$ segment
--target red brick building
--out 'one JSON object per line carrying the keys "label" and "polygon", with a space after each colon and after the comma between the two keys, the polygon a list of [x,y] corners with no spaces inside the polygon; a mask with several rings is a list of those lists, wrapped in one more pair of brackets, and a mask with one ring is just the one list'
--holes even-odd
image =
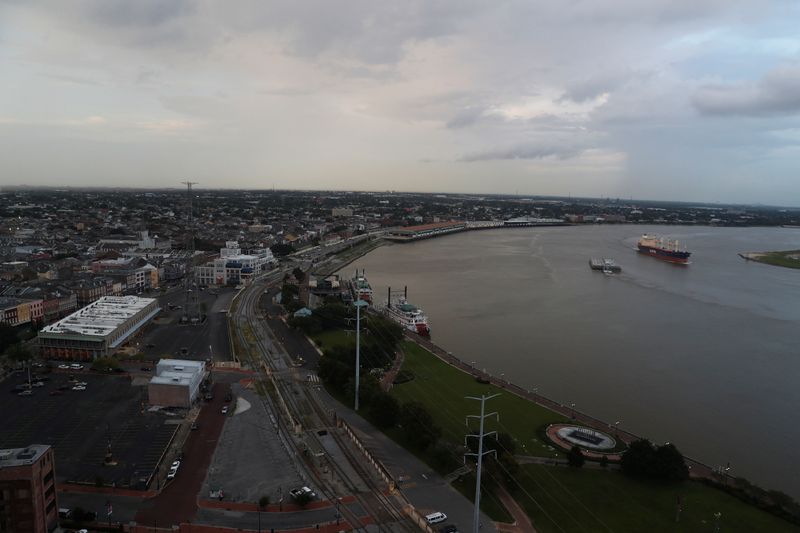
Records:
{"label": "red brick building", "polygon": [[54,455],[52,448],[47,445],[31,445],[26,448],[0,449],[0,532],[31,533],[48,533],[56,528],[58,520]]}

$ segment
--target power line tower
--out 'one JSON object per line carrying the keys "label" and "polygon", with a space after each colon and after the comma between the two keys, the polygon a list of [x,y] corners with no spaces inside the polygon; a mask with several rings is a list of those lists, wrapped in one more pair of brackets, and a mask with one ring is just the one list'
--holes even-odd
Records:
{"label": "power line tower", "polygon": [[194,260],[195,244],[193,213],[193,205],[192,186],[198,182],[185,181],[180,183],[187,185],[186,245],[185,246],[187,255],[184,280],[185,297],[184,310],[181,322],[188,324],[198,324],[200,321],[198,310],[195,280]]}
{"label": "power line tower", "polygon": [[485,414],[485,402],[499,395],[499,393],[490,396],[472,397],[466,397],[466,399],[481,401],[481,415],[467,415],[466,423],[469,428],[469,418],[478,418],[480,422],[478,434],[469,434],[465,436],[465,446],[467,446],[467,438],[478,438],[478,453],[465,453],[464,461],[466,465],[466,456],[473,456],[477,457],[477,469],[474,508],[473,527],[473,533],[478,533],[480,526],[480,507],[481,485],[482,457],[486,454],[494,453],[496,458],[496,450],[490,450],[484,451],[483,446],[483,440],[485,436],[498,433],[495,431],[484,433],[484,422],[485,418],[493,416],[499,422],[499,416],[497,412]]}

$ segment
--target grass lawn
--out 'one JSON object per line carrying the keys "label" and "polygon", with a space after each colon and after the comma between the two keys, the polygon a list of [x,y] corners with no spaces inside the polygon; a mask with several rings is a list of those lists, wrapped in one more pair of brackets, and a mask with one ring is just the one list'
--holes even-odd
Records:
{"label": "grass lawn", "polygon": [[[538,532],[641,532],[658,533],[709,532],[714,531],[714,514],[720,511],[720,532],[800,532],[800,528],[746,504],[723,492],[695,482],[689,482],[678,485],[661,485],[632,480],[618,472],[535,465],[524,465],[516,478],[525,488],[515,493],[515,498],[531,517]],[[682,502],[680,522],[676,523],[676,503],[679,495]],[[544,507],[547,515],[533,501]]]}
{"label": "grass lawn", "polygon": [[[523,486],[514,495],[532,519],[539,532],[710,532],[714,531],[714,513],[721,512],[720,532],[800,532],[799,528],[713,488],[694,482],[677,485],[662,485],[632,480],[615,471],[534,465],[522,465],[515,478]],[[405,342],[403,348],[406,355],[403,369],[416,375],[414,380],[393,387],[392,394],[401,402],[418,401],[424,404],[442,430],[444,439],[462,444],[467,429],[464,422],[466,415],[479,413],[479,402],[464,399],[465,396],[502,393],[487,403],[487,412],[498,411],[501,425],[489,424],[489,430],[497,429],[508,433],[517,439],[517,453],[547,457],[556,455],[537,437],[537,430],[548,423],[567,421],[563,417],[493,386],[477,383],[474,378],[446,364],[416,344]],[[502,509],[488,509],[496,506],[486,490],[483,509],[496,519],[505,514]],[[458,489],[471,498],[474,484],[465,480],[455,483]],[[683,502],[680,522],[675,524],[676,502],[679,494]]]}
{"label": "grass lawn", "polygon": [[793,250],[791,251],[787,251],[769,252],[757,259],[756,260],[760,262],[776,266],[791,268],[800,269],[800,259],[796,259],[800,254],[800,250]]}
{"label": "grass lawn", "polygon": [[[415,377],[412,381],[394,386],[391,393],[401,402],[418,401],[424,404],[442,430],[443,439],[463,444],[465,434],[469,432],[465,425],[466,416],[480,414],[480,401],[466,400],[465,396],[478,396],[499,393],[501,395],[485,403],[487,412],[498,412],[500,419],[499,424],[487,418],[487,431],[496,430],[510,434],[517,442],[516,454],[549,457],[560,456],[537,433],[538,429],[547,424],[557,422],[566,422],[566,418],[534,404],[492,385],[478,383],[475,378],[443,362],[426,350],[411,342],[405,341],[402,346],[405,353],[405,359],[402,369],[413,373]],[[477,419],[471,427],[477,432]]]}
{"label": "grass lawn", "polygon": [[318,347],[323,350],[327,348],[332,348],[338,346],[352,347],[355,351],[355,337],[354,333],[349,332],[337,329],[330,329],[314,335],[311,337],[316,343],[321,342],[322,344],[318,344]]}

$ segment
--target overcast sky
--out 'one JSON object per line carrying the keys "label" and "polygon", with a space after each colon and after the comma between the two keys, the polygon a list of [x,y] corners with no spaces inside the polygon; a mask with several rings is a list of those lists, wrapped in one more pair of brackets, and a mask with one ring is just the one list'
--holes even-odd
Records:
{"label": "overcast sky", "polygon": [[390,190],[601,196],[800,205],[800,2],[716,0],[417,1],[333,0],[303,1],[76,0],[0,1],[0,185],[177,186],[188,178],[206,187]]}

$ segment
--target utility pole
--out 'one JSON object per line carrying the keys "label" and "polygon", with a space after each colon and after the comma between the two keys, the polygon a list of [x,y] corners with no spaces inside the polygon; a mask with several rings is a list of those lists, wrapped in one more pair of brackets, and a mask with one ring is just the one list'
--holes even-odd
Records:
{"label": "utility pole", "polygon": [[481,415],[467,415],[466,425],[469,426],[469,418],[478,418],[480,422],[478,434],[469,434],[465,436],[465,445],[466,447],[468,438],[478,438],[478,453],[466,453],[464,460],[466,464],[466,456],[477,456],[477,469],[474,508],[473,527],[473,533],[478,533],[480,526],[480,507],[482,458],[484,454],[494,453],[496,458],[496,450],[490,450],[484,451],[483,446],[483,438],[488,435],[492,434],[497,435],[496,430],[484,434],[484,422],[485,418],[493,416],[499,421],[499,416],[496,411],[488,414],[485,413],[485,402],[499,395],[499,393],[490,396],[472,397],[466,397],[466,399],[476,400],[481,402]]}
{"label": "utility pole", "polygon": [[355,398],[354,409],[357,413],[359,406],[360,371],[360,308],[370,305],[365,301],[360,299],[360,297],[354,304],[357,310],[356,339],[356,350],[355,373]]}
{"label": "utility pole", "polygon": [[193,292],[194,271],[193,262],[195,247],[193,216],[193,209],[192,186],[198,182],[185,181],[181,183],[187,186],[186,249],[187,257],[185,269],[185,300],[182,321],[187,324],[191,324],[192,319],[197,318],[196,307],[195,303],[196,297]]}

